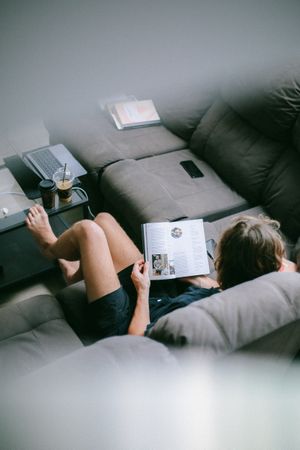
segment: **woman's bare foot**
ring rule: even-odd
[[[68,285],[70,285],[79,281],[83,279],[82,273],[80,267],[80,262],[78,261],[68,261],[64,259],[59,259],[58,262],[63,274],[65,280]]]
[[[30,208],[29,212],[25,221],[28,229],[31,233],[39,245],[45,256],[49,259],[53,259],[55,258],[51,251],[49,247],[57,241],[57,238],[53,232],[49,222],[48,216],[46,212],[43,207],[38,204]]]

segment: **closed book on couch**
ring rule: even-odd
[[[110,108],[114,120],[118,122],[117,127],[119,124],[121,129],[126,128],[154,125],[160,123],[160,118],[152,100],[143,100],[139,101],[120,102],[116,103]]]

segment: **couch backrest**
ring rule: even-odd
[[[164,125],[175,134],[188,142],[200,121],[217,96],[218,89],[213,86],[205,86],[197,85],[195,86],[189,86],[172,89],[172,97],[169,95],[165,98],[160,97],[155,100],[160,116]]]
[[[264,73],[255,79],[255,76],[237,79],[222,89],[220,96],[208,110],[201,120],[191,138],[191,149],[212,166],[224,181],[252,204],[262,204],[269,214],[281,222],[283,230],[294,241],[300,236],[300,179],[299,175],[300,165],[300,65],[287,66],[281,71],[271,75]]]
[[[300,63],[296,64],[289,64],[283,67],[279,68],[259,70],[247,74],[239,75],[228,84],[222,88],[222,97],[227,104],[232,108],[245,120],[258,131],[264,135],[274,140],[285,141],[290,141],[293,128],[300,113]]]
[[[267,175],[273,166],[285,149],[285,143],[274,141],[262,134],[244,119],[220,97],[210,108],[204,116],[192,136],[190,146],[194,152],[210,164],[222,179],[252,204],[259,204]]]
[[[296,241],[300,236],[300,153],[290,146],[281,156],[269,173],[266,179],[261,202],[270,215],[280,221],[282,229],[291,240]]]
[[[300,349],[300,273],[272,273],[251,281],[237,286],[173,312],[161,318],[149,332],[149,336],[166,344],[195,349],[199,352],[205,352],[214,357],[219,357],[243,349],[247,349],[256,353],[270,353],[292,359]]]

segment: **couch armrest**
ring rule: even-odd
[[[264,353],[267,349],[278,356],[283,356],[292,358],[298,353],[300,346],[299,326],[300,312],[300,273],[272,273],[252,281],[239,285],[175,311],[161,318],[149,332],[149,336],[162,342],[179,346],[191,346],[198,351],[206,352],[215,357],[227,354],[248,347],[256,341],[252,349],[255,353]],[[282,345],[282,332],[273,335],[271,348],[265,344],[264,338],[282,328],[288,345]],[[299,332],[295,332],[295,323],[299,323],[296,328]]]

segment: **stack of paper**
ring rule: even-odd
[[[107,109],[111,115],[118,129],[121,129],[159,124],[160,122],[160,118],[157,112],[152,100],[145,100],[139,101],[128,101],[113,103],[107,105]]]

